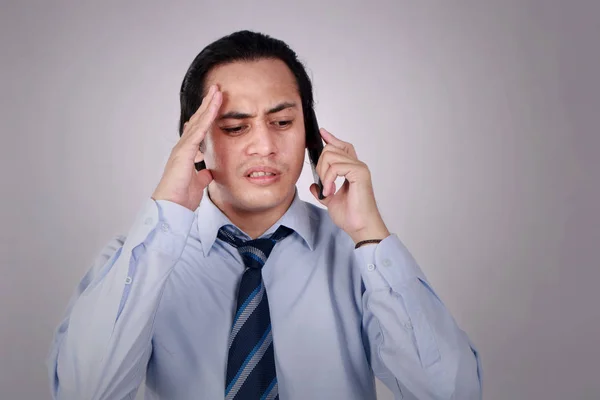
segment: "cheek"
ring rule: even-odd
[[[296,137],[288,143],[287,142],[285,158],[289,164],[297,169],[302,169],[303,164],[305,159],[305,141],[303,137]]]
[[[222,169],[227,160],[227,153],[223,149],[224,147],[222,141],[214,140],[214,136],[210,133],[204,138],[204,145],[202,151],[204,152],[205,160],[208,168],[217,170]]]
[[[220,146],[216,145],[213,149],[213,156],[215,164],[215,168],[220,169],[223,174],[229,173],[230,171],[235,170],[235,162],[236,158],[233,154],[233,149],[227,147],[222,145]]]

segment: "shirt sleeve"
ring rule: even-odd
[[[140,210],[127,236],[117,236],[104,247],[77,287],[68,304],[64,319],[55,332],[47,362],[50,378],[53,399],[102,399],[133,398],[144,377],[151,352],[151,341],[154,318],[166,279],[182,253],[194,218],[194,213],[185,207],[167,201],[148,199]]]
[[[377,245],[362,246],[354,251],[364,286],[363,300],[363,328],[372,368],[375,375],[400,399],[482,399],[481,365],[478,352],[466,334],[458,326],[430,285],[416,262],[396,235],[392,234]]]

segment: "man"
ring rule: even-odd
[[[353,147],[324,129],[319,130],[326,145],[316,168],[324,186],[324,209],[299,200],[295,186],[303,165],[306,142],[306,124],[313,110],[312,84],[296,55],[285,43],[262,34],[242,30],[208,45],[192,62],[181,87],[180,140],[173,149],[158,186],[141,211],[127,236],[111,240],[80,284],[57,331],[49,360],[53,397],[63,399],[132,399],[145,376],[147,399],[375,399],[374,375],[381,379],[398,399],[473,399],[482,397],[478,356],[465,333],[459,329],[398,237],[389,232],[378,211],[367,166],[359,160]],[[335,194],[334,180],[343,175],[346,181]],[[318,198],[316,184],[309,189]]]

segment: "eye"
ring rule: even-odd
[[[285,128],[291,125],[292,124],[292,120],[283,120],[279,121],[274,121],[273,124],[278,128]]]
[[[225,127],[221,128],[222,130],[231,135],[234,135],[242,133],[245,130],[246,126],[237,126],[235,127]]]

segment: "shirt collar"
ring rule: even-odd
[[[260,237],[268,236],[272,233],[281,225],[283,225],[294,230],[305,242],[312,251],[314,249],[315,231],[315,225],[316,221],[307,204],[299,198],[297,188],[291,205],[282,217]],[[212,201],[208,195],[208,190],[205,189],[201,202],[197,210],[198,232],[205,257],[209,252],[216,240],[217,234],[220,228],[225,225],[230,225],[235,226],[230,220]],[[243,233],[237,226],[238,231]]]

